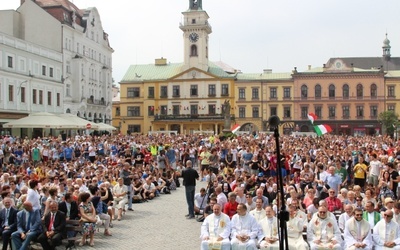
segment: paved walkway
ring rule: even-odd
[[[103,236],[104,227],[100,227],[100,232],[95,235],[95,249],[126,249],[155,250],[172,249],[177,250],[200,249],[200,229],[201,223],[193,219],[189,220],[184,217],[188,213],[185,196],[184,187],[182,186],[169,194],[163,194],[155,199],[146,203],[134,204],[133,208],[135,211],[127,211],[122,220],[114,222],[114,228],[109,229],[114,236],[108,237]],[[196,193],[199,192],[200,188],[206,186],[205,182],[197,182]],[[80,249],[94,249],[88,246],[76,248]]]

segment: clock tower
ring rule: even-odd
[[[209,35],[212,31],[212,29],[208,22],[209,17],[206,11],[202,10],[202,0],[189,0],[189,9],[182,13],[184,17],[183,23],[180,24],[180,28],[183,32],[184,46],[184,58],[185,70],[194,67],[198,68],[204,71],[208,71],[208,45]]]

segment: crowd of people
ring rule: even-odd
[[[0,156],[0,183],[1,187],[0,222],[4,250],[10,241],[14,249],[25,249],[33,241],[37,241],[46,249],[54,249],[63,239],[76,236],[65,227],[69,220],[81,220],[82,234],[79,245],[95,245],[95,234],[100,226],[104,228],[104,235],[110,236],[114,221],[122,220],[125,212],[133,210],[133,203],[147,202],[162,194],[167,194],[184,183],[188,210],[187,219],[194,219],[198,213],[198,220],[203,221],[201,229],[202,249],[234,249],[277,248],[279,240],[279,231],[277,215],[282,206],[281,199],[283,195],[290,215],[288,223],[289,247],[305,249],[351,247],[363,249],[370,247],[397,247],[399,214],[398,191],[400,156],[400,144],[387,136],[368,136],[360,137],[328,135],[319,138],[280,136],[280,156],[277,155],[275,137],[267,134],[244,135],[222,140],[218,136],[190,135],[104,135],[100,136],[78,135],[64,139],[60,137],[37,138],[33,139],[7,136],[1,139]],[[280,194],[277,182],[278,162],[283,176],[284,194]],[[195,194],[196,179],[205,182],[207,187]],[[389,223],[395,230],[389,232]],[[351,235],[356,242],[351,244]]]

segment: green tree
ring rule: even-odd
[[[386,132],[385,133],[391,136],[393,136],[396,128],[397,128],[398,124],[398,115],[392,111],[385,111],[381,113],[380,113],[378,117],[378,123],[379,121],[382,125],[382,129]]]

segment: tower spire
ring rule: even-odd
[[[382,51],[383,49],[383,56],[386,61],[389,61],[391,56],[390,50],[391,48],[390,44],[390,40],[387,38],[387,34],[386,32],[386,36],[383,42]]]
[[[202,0],[189,0],[189,10],[202,10]]]

